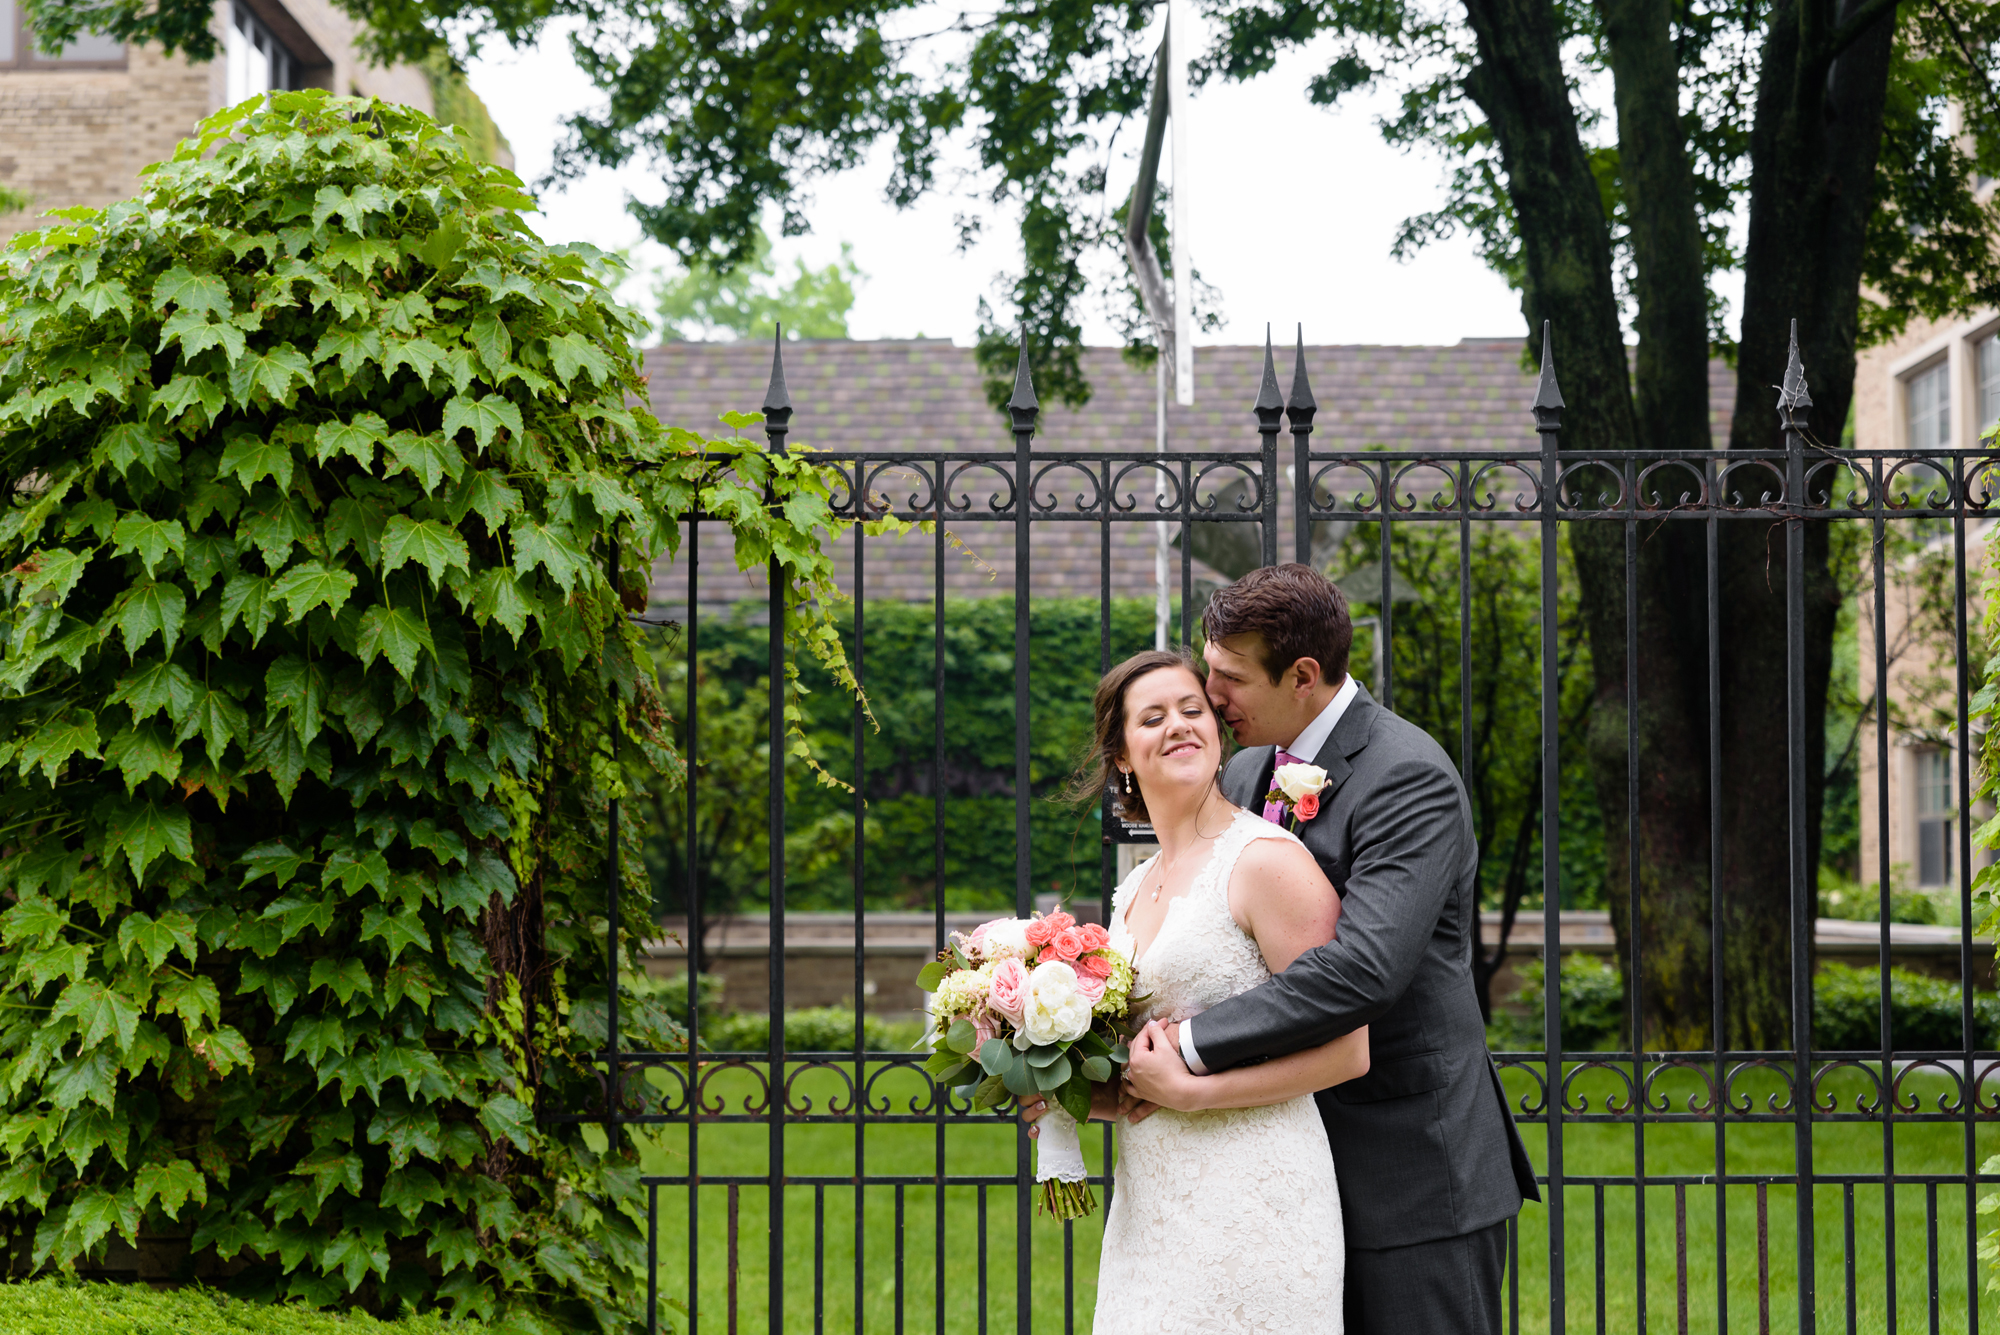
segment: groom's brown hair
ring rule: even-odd
[[[1258,636],[1262,645],[1261,662],[1274,684],[1300,658],[1311,658],[1319,664],[1324,680],[1336,683],[1346,674],[1353,633],[1347,600],[1340,589],[1317,569],[1299,562],[1254,569],[1232,584],[1215,591],[1202,615],[1202,631],[1209,642],[1250,634]]]

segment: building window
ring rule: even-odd
[[[1950,449],[1951,443],[1949,363],[1942,362],[1910,377],[1906,382],[1908,447],[1913,450]]]
[[[2000,422],[2000,334],[1989,334],[1978,342],[1976,359],[1978,382],[1979,426],[1982,436]]]
[[[51,56],[37,49],[18,0],[0,0],[0,69],[116,69],[125,67],[125,49],[122,43],[107,36],[85,33],[72,40],[58,54]]]
[[[234,105],[248,98],[297,86],[297,62],[271,31],[243,4],[235,4],[226,38],[226,105]]]
[[[1918,844],[1918,882],[1920,886],[1943,886],[1951,883],[1953,813],[1950,749],[1929,746],[1915,752]]]

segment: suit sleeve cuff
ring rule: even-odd
[[[1192,1019],[1181,1022],[1178,1033],[1181,1055],[1191,1072],[1199,1076],[1206,1076],[1210,1073],[1198,1054],[1192,1035]]]

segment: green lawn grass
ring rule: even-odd
[[[784,1331],[938,1331],[938,1289],[944,1293],[942,1330],[953,1333],[1015,1330],[1015,1261],[1021,1202],[1013,1183],[985,1187],[985,1298],[980,1286],[980,1188],[953,1186],[943,1192],[943,1255],[938,1246],[939,1192],[929,1182],[909,1185],[898,1187],[789,1186],[784,1194]],[[947,1173],[1013,1177],[1018,1139],[1011,1122],[973,1125],[792,1125],[785,1138],[787,1174],[837,1177]],[[1857,1331],[1930,1331],[1931,1272],[1924,1186],[1904,1184],[1895,1189],[1895,1228],[1888,1230],[1883,1186],[1854,1188]],[[1088,1332],[1094,1300],[1101,1214],[1065,1228],[1043,1217],[1029,1223],[1034,1330]],[[1640,1330],[1641,1220],[1631,1187],[1604,1189],[1604,1330]],[[766,1188],[746,1185],[737,1192],[736,1330],[769,1331],[770,1203]],[[1647,1329],[1678,1330],[1676,1191],[1665,1185],[1645,1191],[1643,1296]],[[1727,1330],[1759,1330],[1757,1202],[1754,1185],[1730,1185],[1726,1198]],[[1688,1331],[1720,1332],[1715,1188],[1694,1184],[1685,1189]],[[1565,1190],[1566,1326],[1572,1332],[1598,1329],[1596,1192],[1588,1185]],[[1847,1330],[1845,1197],[1839,1185],[1814,1192],[1818,1327],[1824,1332]],[[729,1330],[728,1190],[704,1185],[698,1197],[700,1329]],[[1966,1193],[1962,1187],[1937,1187],[1937,1330],[1966,1331]],[[1795,1191],[1776,1185],[1766,1191],[1770,1330],[1798,1330]],[[1549,1330],[1549,1208],[1530,1204],[1519,1219],[1520,1317],[1523,1331]],[[1643,1142],[1647,1174],[1713,1174],[1716,1163],[1715,1125],[1705,1122],[1645,1126]],[[1894,1129],[1895,1168],[1903,1174],[1962,1173],[1967,1159],[1963,1124],[1902,1124]],[[1637,1132],[1629,1125],[1569,1125],[1562,1141],[1568,1176],[1631,1174]],[[697,1146],[702,1176],[767,1173],[770,1131],[755,1124],[700,1127]],[[1819,1124],[1813,1132],[1816,1172],[1880,1173],[1884,1166],[1884,1132],[1879,1124]],[[1734,1175],[1793,1171],[1792,1126],[1732,1124],[1726,1128],[1725,1172]],[[660,1292],[685,1305],[689,1292],[689,1202],[686,1190],[662,1188],[659,1224]],[[678,1175],[688,1172],[689,1130],[661,1130],[645,1155],[648,1172]],[[823,1112],[846,1105],[846,1083],[822,1071],[799,1078],[793,1094]],[[915,1076],[878,1079],[871,1098],[900,1112],[920,1092]],[[1594,1071],[1572,1083],[1596,1113],[1623,1086]],[[756,1088],[749,1077],[726,1074],[708,1087],[737,1111]],[[1933,1109],[1946,1082],[1913,1077],[1903,1091]],[[1540,1124],[1522,1127],[1537,1169],[1545,1169],[1547,1132]],[[1848,1110],[1867,1087],[1858,1075],[1827,1084]],[[1981,1125],[1974,1148],[1979,1160],[2000,1150],[2000,1127]],[[1682,1110],[1695,1085],[1662,1080],[1658,1090]],[[1980,1303],[1980,1328],[2000,1330],[2000,1304],[1989,1294]],[[1101,1170],[1104,1136],[1094,1127],[1084,1140],[1093,1171]],[[1778,1082],[1738,1086],[1762,1110]],[[1896,1314],[1891,1326],[1888,1250],[1893,1235]],[[1528,1091],[1524,1076],[1508,1076],[1516,1098]],[[1065,1292],[1074,1305],[1074,1326],[1065,1324]]]

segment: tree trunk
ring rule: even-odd
[[[1466,85],[1497,137],[1526,261],[1524,305],[1533,338],[1546,318],[1556,330],[1567,409],[1562,443],[1569,449],[1709,449],[1705,273],[1693,178],[1677,107],[1679,67],[1666,0],[1601,0],[1618,107],[1621,179],[1633,240],[1639,344],[1631,389],[1612,287],[1609,235],[1566,93],[1553,8],[1540,0],[1465,0],[1481,56]],[[1696,524],[1569,524],[1596,684],[1589,748],[1607,835],[1611,907],[1629,987],[1637,984],[1646,1046],[1704,1049],[1711,1040],[1711,811],[1705,531]],[[1844,423],[1852,386],[1862,244],[1880,132],[1891,24],[1862,28],[1823,0],[1809,0],[1801,59],[1801,10],[1788,4],[1774,12],[1761,75],[1752,156],[1751,218],[1738,397],[1730,444],[1735,449],[1780,449],[1773,390],[1783,376],[1788,318],[1797,313],[1821,423]],[[1790,1046],[1790,893],[1784,545],[1781,525],[1748,520],[1719,526],[1724,939],[1721,943],[1727,1046]],[[1804,673],[1809,864],[1817,858],[1824,757],[1822,731],[1836,604],[1824,528],[1808,529]],[[1668,506],[1695,489],[1692,474],[1662,468],[1647,490]],[[1638,622],[1627,627],[1628,541]],[[1584,476],[1578,489],[1605,493],[1612,479]],[[1639,978],[1629,976],[1634,934],[1641,942]],[[1628,718],[1628,666],[1635,661],[1637,692]]]

